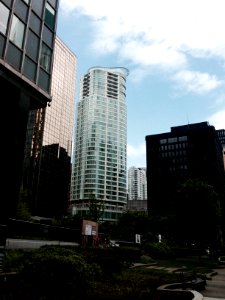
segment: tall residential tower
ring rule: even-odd
[[[128,75],[128,69],[117,67],[113,68],[101,67],[92,67],[88,71],[80,80],[80,91],[75,129],[74,159],[72,172],[71,191],[71,202],[74,214],[78,214],[84,217],[88,214],[90,198],[94,198],[104,204],[104,212],[102,216],[102,220],[106,220],[115,221],[125,208],[127,200],[126,184],[127,168],[127,116],[126,93],[126,78]]]
[[[131,200],[147,200],[147,189],[146,172],[146,168],[139,168],[132,166],[134,167],[130,167],[128,171],[128,199]]]

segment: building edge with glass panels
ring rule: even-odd
[[[51,90],[52,98],[51,106],[47,106],[45,110],[43,134],[41,152],[37,160],[35,157],[33,161],[37,161],[37,165],[35,172],[36,185],[32,186],[32,214],[44,217],[62,217],[67,211],[70,197],[71,161],[74,119],[74,108],[76,82],[77,60],[76,56],[65,44],[60,38],[56,36],[55,43]],[[33,138],[38,130],[33,126]],[[37,115],[41,112],[37,111]]]
[[[41,0],[37,1],[33,0],[0,0],[0,66],[4,71],[8,70],[16,76],[14,80],[21,80],[21,82],[28,84],[30,88],[37,91],[39,99],[43,94],[44,102],[51,100],[49,96],[51,81],[51,76],[53,57],[54,44],[56,27],[56,18],[58,6],[58,0]]]
[[[89,210],[89,201],[93,197],[104,205],[102,220],[116,221],[123,212],[126,206],[127,200],[126,178],[127,158],[127,115],[126,92],[126,78],[128,75],[128,70],[124,68],[91,67],[88,71],[80,80],[79,100],[77,104],[74,137],[75,135],[71,184],[71,195],[70,197],[73,214],[78,214],[83,217],[87,217]]]
[[[58,5],[58,0],[0,0],[0,75],[1,97],[1,109],[7,117],[1,121],[3,147],[2,159],[7,162],[2,169],[3,180],[2,185],[2,193],[7,195],[6,200],[2,199],[0,203],[0,223],[6,221],[9,216],[14,218],[19,197],[22,175],[22,168],[24,156],[24,149],[29,111],[40,108],[44,108],[51,100],[50,87],[51,89],[51,78],[57,15]]]

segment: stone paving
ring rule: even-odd
[[[219,299],[220,300],[224,299],[225,300],[225,265],[224,267],[220,267],[213,270],[215,271],[208,277],[211,279],[207,280],[207,282],[206,289],[200,292],[203,296],[203,300],[215,300]]]
[[[204,290],[200,292],[202,296],[202,300],[225,300],[225,265],[214,269],[214,271],[210,274],[208,274],[206,282],[207,282],[205,290]],[[156,265],[147,265],[146,268],[153,269],[163,269],[168,271],[169,272],[173,272],[180,271],[180,267],[179,269],[175,268],[171,268],[159,267]],[[146,265],[144,264],[135,264],[135,267]]]

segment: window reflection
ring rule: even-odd
[[[45,13],[45,22],[52,30],[54,29],[55,19],[55,12],[53,8],[47,3],[46,2]]]
[[[10,33],[10,39],[14,44],[20,48],[22,48],[24,35],[24,31],[25,27],[23,23],[14,15],[13,18]]]
[[[51,49],[48,47],[43,43],[42,42],[41,56],[40,61],[40,65],[48,72],[49,72],[51,63]]]
[[[1,3],[0,4],[0,33],[1,31],[4,35],[6,34],[6,30],[8,21],[9,13],[9,9],[5,8],[7,7]]]

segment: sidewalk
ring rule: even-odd
[[[206,289],[200,292],[203,296],[203,300],[225,300],[225,266],[220,266],[222,267],[215,268],[213,273],[208,277],[212,278],[208,280],[207,281]]]
[[[195,293],[199,295],[193,299],[204,300],[225,300],[225,265],[224,265],[217,268],[216,267],[212,273],[208,274],[208,279],[206,280],[207,284],[205,290],[203,290],[199,293]],[[151,266],[146,266],[146,268],[155,269],[165,269],[169,272],[175,272],[177,268],[169,268],[159,267],[156,265],[149,265]],[[135,264],[136,267],[145,265],[140,263],[141,264]]]

